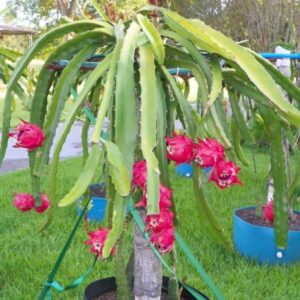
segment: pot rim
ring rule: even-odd
[[[270,227],[261,225],[253,224],[249,222],[244,220],[239,216],[237,215],[237,211],[251,209],[251,208],[255,208],[258,206],[247,206],[243,207],[234,209],[234,218],[237,218],[239,221],[258,229],[258,228],[262,228],[267,231],[272,232],[274,232],[274,227]],[[300,230],[288,230],[288,233],[299,234],[300,236]],[[294,211],[296,210],[292,211],[296,214],[300,215],[300,211]]]
[[[114,285],[116,285],[116,280],[115,276],[112,276],[108,277],[100,278],[89,283],[88,284],[85,288],[84,291],[84,298],[85,300],[88,299],[86,294],[89,287],[97,283],[99,283],[105,281],[109,281],[113,282]],[[168,286],[169,276],[164,276],[163,274],[162,279],[162,290],[166,291]],[[208,300],[210,299],[207,295],[195,288],[189,285],[185,285],[187,286],[198,292],[203,298]],[[189,293],[189,291],[185,289],[184,290]]]

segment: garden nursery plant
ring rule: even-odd
[[[16,139],[16,147],[27,148],[30,162],[32,189],[31,195],[17,190],[13,202],[14,206],[21,211],[35,210],[46,214],[45,229],[55,215],[56,207],[67,207],[85,194],[95,177],[99,178],[103,169],[108,205],[106,220],[107,225],[89,233],[86,243],[94,254],[101,260],[113,255],[118,260],[118,251],[124,242],[123,236],[131,212],[138,212],[138,216],[144,223],[144,233],[136,226],[134,242],[134,283],[133,292],[135,299],[160,299],[162,277],[161,262],[153,251],[153,247],[162,255],[173,252],[176,237],[176,208],[172,200],[172,183],[169,176],[169,163],[194,163],[193,182],[195,198],[199,205],[199,218],[207,232],[220,244],[232,250],[231,242],[208,203],[209,181],[220,189],[242,184],[238,178],[239,164],[248,164],[243,155],[240,141],[253,145],[255,141],[243,116],[240,94],[248,97],[267,127],[270,146],[271,175],[274,181],[274,224],[277,247],[287,248],[288,216],[289,204],[297,197],[300,175],[288,186],[282,145],[283,133],[300,126],[300,111],[284,97],[282,89],[299,104],[300,91],[271,64],[252,51],[240,45],[198,20],[186,19],[164,7],[148,6],[143,9],[130,20],[111,22],[103,13],[100,7],[95,4],[95,8],[101,17],[100,21],[87,19],[66,23],[42,34],[27,50],[16,66],[8,82],[5,102],[0,157],[1,163],[4,157],[9,136]],[[56,182],[61,149],[77,117],[85,118],[82,129],[83,165],[81,173],[73,188],[61,200],[56,197]],[[31,101],[30,120],[23,120],[16,130],[10,132],[11,108],[13,98],[24,70],[38,53],[50,45],[54,46],[38,76],[34,95]],[[49,189],[42,191],[40,181],[45,172],[45,165],[49,163],[49,154],[65,103],[72,91],[78,93],[71,110],[66,117],[50,162]],[[116,275],[118,290],[118,299],[131,299],[131,293],[123,262],[121,258]],[[197,104],[191,104],[188,100],[190,77],[194,77],[198,85]],[[225,87],[230,96],[231,119],[226,114],[222,96]],[[92,113],[95,119],[91,140],[88,142],[88,130],[92,121],[82,111]],[[182,125],[181,131],[176,133],[175,120],[179,120]],[[180,290],[175,289],[170,299],[178,298]],[[207,177],[204,171],[206,167],[213,167]]]

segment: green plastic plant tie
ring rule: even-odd
[[[48,278],[46,284],[45,284],[43,289],[38,297],[38,300],[44,300],[47,295],[49,290],[50,290],[50,286],[49,283],[52,283],[57,272],[64,258],[66,253],[70,246],[76,232],[82,220],[90,201],[90,199],[89,198],[83,209],[74,226],[62,250],[52,270],[48,276]]]
[[[84,282],[91,273],[92,272],[97,261],[97,254],[92,264],[87,271],[68,285],[64,287],[59,283],[56,281],[46,283],[47,286],[54,289],[58,292],[63,292],[77,287]],[[50,289],[47,293],[47,299],[49,300],[53,300],[51,291]]]
[[[136,223],[143,234],[145,238],[149,243],[150,248],[152,249],[155,254],[159,259],[163,265],[164,265],[168,272],[170,272],[182,286],[192,294],[197,300],[201,300],[205,299],[202,295],[197,292],[196,290],[180,281],[173,270],[167,263],[163,258],[159,252],[155,247],[150,241],[149,233],[145,232],[145,227],[144,223],[135,207],[134,207],[132,198],[130,196],[129,200],[128,207]],[[224,299],[223,297],[221,298],[217,298],[220,299]]]
[[[175,231],[175,237],[178,244],[187,257],[191,263],[195,268],[202,278],[213,292],[217,298],[217,299],[221,300],[225,299],[224,298],[220,291],[216,286],[212,280],[205,271],[204,269],[188,247],[187,245],[179,234],[179,233]]]
[[[128,207],[133,217],[139,228],[143,234],[145,239],[149,242],[149,245],[152,250],[167,270],[167,271],[171,273],[181,285],[185,288],[198,300],[202,300],[204,299],[202,295],[200,295],[197,291],[180,281],[173,270],[167,263],[160,254],[158,250],[155,247],[150,241],[150,239],[149,234],[143,229],[145,228],[144,223],[141,218],[137,210],[134,208],[132,198],[129,199]]]
[[[84,112],[87,117],[90,121],[92,125],[95,125],[96,121],[96,119],[92,112],[85,106],[84,105],[83,110]],[[78,94],[76,90],[72,87],[71,88],[71,93],[75,101],[76,99],[77,101],[78,95]]]
[[[87,117],[90,121],[92,125],[95,125],[96,121],[96,119],[92,112],[86,107],[83,107],[83,110]],[[72,87],[71,88],[71,92],[72,96],[74,99],[75,101],[78,97],[78,94],[76,90]],[[101,133],[101,138],[105,139],[103,140],[108,140],[108,134],[102,130]]]
[[[101,133],[101,138],[104,140],[108,140],[108,133],[102,130]]]

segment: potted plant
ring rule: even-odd
[[[299,262],[300,258],[299,254],[300,244],[300,239],[299,212],[294,212],[289,214],[288,244],[287,248],[280,248],[276,246],[274,227],[274,201],[270,201],[261,207],[245,207],[236,210],[234,216],[234,243],[237,251],[249,259],[265,264],[274,265],[289,264]]]
[[[267,184],[268,188],[267,201],[265,205],[260,204],[258,207],[248,207],[236,209],[234,213],[234,244],[238,252],[250,259],[265,264],[288,264],[299,262],[300,239],[298,222],[299,214],[297,211],[293,211],[292,207],[299,194],[299,168],[298,166],[293,179],[289,163],[289,151],[295,152],[295,158],[298,162],[298,126],[294,127],[277,118],[276,114],[270,110],[262,107],[249,101],[252,111],[260,123],[261,129],[264,133],[264,143],[270,151],[270,176]],[[300,89],[294,85],[272,64],[260,58],[260,60],[266,67],[276,80],[285,86],[284,92],[287,101],[294,98],[298,102]],[[251,99],[262,96],[247,89],[240,89],[240,95],[245,96]],[[229,96],[236,97],[233,93],[229,93]],[[287,85],[291,88],[287,92]]]
[[[282,264],[290,264],[299,262],[300,239],[299,212],[293,211],[292,207],[299,194],[299,166],[297,168],[292,181],[289,167],[288,158],[289,146],[285,147],[284,138],[287,134],[293,138],[292,129],[287,127],[283,128],[281,122],[275,118],[275,114],[265,110],[262,113],[262,119],[270,151],[270,177],[273,179],[268,181],[268,188],[267,203],[263,205],[259,203],[258,207],[247,207],[236,209],[234,213],[234,231],[233,236],[235,246],[238,252],[249,259],[265,264],[273,265]],[[298,153],[297,136],[294,142],[291,138],[291,143],[295,145],[293,151],[296,152],[295,159],[299,159]]]
[[[199,205],[199,217],[206,229],[217,242],[230,249],[231,243],[208,204],[206,197],[207,183],[202,170],[207,167],[213,167],[208,178],[221,189],[240,183],[238,176],[239,167],[232,161],[238,159],[244,163],[239,144],[239,135],[252,144],[252,139],[240,109],[237,94],[243,93],[252,98],[269,121],[271,127],[276,124],[276,130],[281,129],[284,124],[300,125],[300,111],[284,99],[278,85],[284,88],[299,101],[299,92],[290,82],[282,79],[268,63],[250,50],[241,46],[198,20],[188,20],[165,8],[151,6],[144,9],[129,21],[113,23],[107,20],[100,8],[94,5],[104,20],[83,20],[65,24],[41,35],[26,52],[14,71],[7,86],[0,156],[1,162],[5,154],[10,124],[10,109],[14,91],[23,70],[39,51],[59,38],[72,33],[71,38],[54,48],[40,72],[32,101],[30,122],[19,126],[15,135],[18,147],[28,147],[33,191],[29,196],[19,195],[14,205],[21,210],[36,208],[47,209],[47,225],[53,216],[56,208],[69,206],[85,193],[99,167],[105,166],[106,197],[109,201],[108,216],[111,226],[90,233],[87,243],[99,259],[104,259],[114,252],[119,265],[116,274],[119,298],[129,300],[131,292],[127,285],[125,262],[118,256],[124,242],[122,238],[128,204],[134,203],[133,214],[138,209],[139,219],[143,220],[146,233],[136,228],[135,233],[134,294],[136,299],[159,299],[162,280],[161,262],[153,252],[164,254],[173,251],[175,238],[180,241],[174,230],[175,210],[169,178],[168,159],[177,162],[194,162],[193,179],[195,197]],[[73,123],[86,104],[90,107],[96,118],[89,151],[87,145],[88,120],[83,128],[84,167],[75,185],[63,199],[56,199],[56,180],[60,152]],[[63,107],[72,87],[78,90],[78,97],[66,119],[54,152],[49,179],[50,187],[46,194],[40,189],[40,183]],[[287,204],[275,176],[275,228],[277,243],[285,247]],[[187,70],[196,78],[199,88],[197,109],[191,105],[170,72],[171,68],[180,70],[177,75],[184,76]],[[233,131],[229,131],[222,103],[223,83],[232,96],[230,102],[234,118]],[[105,118],[109,119],[108,140],[100,137]],[[183,134],[173,136],[176,118],[183,124]],[[270,157],[274,160],[281,147],[274,147]],[[271,139],[272,143],[280,145],[280,138],[274,134]],[[220,60],[225,61],[227,68],[221,69]],[[176,281],[173,275],[170,281],[174,287]],[[179,298],[176,291],[172,298]],[[69,59],[67,65],[61,59]],[[54,72],[55,67],[62,71]],[[48,97],[51,90],[53,97]]]

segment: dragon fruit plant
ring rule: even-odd
[[[274,222],[274,203],[272,199],[271,201],[267,202],[267,204],[262,206],[262,214],[264,219],[269,222],[272,223]]]
[[[14,132],[9,133],[8,136],[11,137],[15,138],[16,142],[16,144],[12,147],[19,148],[24,148],[30,150],[28,151],[32,151],[36,149],[41,146],[45,138],[45,136],[41,128],[40,128],[34,124],[31,124],[23,120],[21,120],[23,124],[19,125],[16,127],[16,131]]]
[[[268,62],[250,50],[236,43],[199,20],[189,20],[165,8],[148,6],[129,21],[115,23],[108,21],[102,11],[96,5],[102,20],[81,20],[61,25],[41,35],[28,49],[18,63],[7,85],[0,154],[0,162],[4,158],[9,134],[17,139],[17,146],[27,146],[29,153],[33,194],[16,194],[13,204],[23,212],[34,208],[39,212],[44,211],[51,200],[51,207],[46,211],[47,225],[55,213],[55,207],[65,207],[71,205],[86,192],[99,166],[105,166],[107,194],[110,206],[111,229],[102,228],[90,234],[86,244],[103,260],[116,251],[123,232],[129,198],[138,198],[135,204],[140,210],[153,244],[163,253],[171,252],[174,242],[174,226],[175,212],[168,166],[170,160],[176,163],[193,162],[194,167],[193,178],[195,198],[199,206],[199,217],[208,233],[219,243],[230,248],[231,243],[207,201],[203,167],[213,167],[208,180],[221,189],[241,183],[238,177],[239,168],[236,161],[247,165],[240,146],[241,137],[248,145],[255,142],[241,113],[239,96],[243,94],[253,100],[267,127],[271,146],[270,156],[272,177],[274,181],[274,210],[276,238],[278,246],[285,247],[287,232],[288,201],[294,197],[300,176],[293,183],[288,194],[285,172],[281,133],[290,125],[300,126],[300,111],[284,98],[281,88],[297,101],[300,102],[300,91]],[[83,109],[92,112],[96,119],[89,150],[87,134],[90,122],[86,116],[82,131],[83,160],[84,166],[75,185],[61,200],[56,197],[56,182],[60,152],[73,124]],[[72,37],[61,44],[55,45],[39,74],[31,106],[30,124],[25,122],[17,128],[17,133],[9,133],[11,114],[11,104],[22,72],[40,51],[66,35]],[[159,285],[153,283],[162,281],[159,261],[154,269],[142,249],[135,252],[135,284],[134,291],[136,299],[158,299]],[[43,175],[55,134],[65,103],[72,89],[77,90],[78,96],[66,118],[54,150],[49,179],[50,183],[47,191],[40,191],[40,179]],[[182,69],[195,78],[198,84],[197,109],[189,103],[176,78]],[[222,101],[222,91],[224,87],[229,91],[232,114],[230,129]],[[176,118],[182,122],[183,135],[173,135]],[[101,139],[105,119],[108,119],[108,139]],[[141,272],[152,278],[141,277],[139,271],[150,267],[156,272]],[[190,83],[185,73],[184,79],[185,91],[189,90]],[[58,62],[67,58],[70,62],[64,67]],[[98,61],[95,67],[91,67],[90,57]],[[122,270],[118,268],[117,277],[123,276]],[[44,132],[38,134],[37,126]],[[145,291],[141,296],[136,290]],[[220,66],[225,62],[226,68]],[[125,295],[122,299],[130,299]]]

